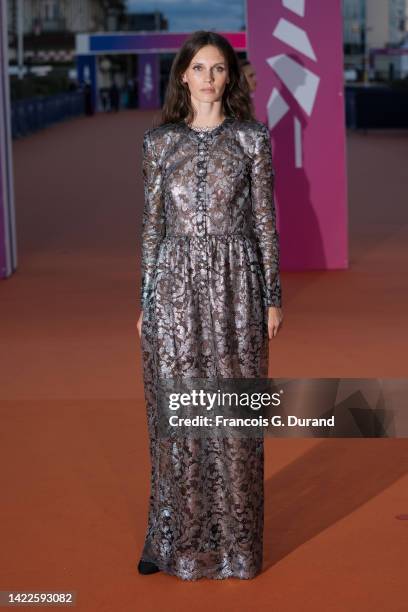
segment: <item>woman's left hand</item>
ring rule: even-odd
[[[273,339],[277,334],[282,325],[283,317],[283,313],[282,308],[273,306],[268,307],[268,332],[269,340]]]

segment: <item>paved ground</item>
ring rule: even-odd
[[[1,361],[2,482],[3,486],[0,589],[77,590],[79,611],[170,610],[211,609],[218,610],[308,610],[401,612],[406,609],[405,576],[408,521],[398,521],[394,515],[408,511],[408,449],[406,440],[267,440],[266,469],[265,572],[254,581],[201,581],[189,584],[163,574],[141,578],[135,571],[145,531],[149,470],[139,342],[136,325],[139,309],[140,238],[143,191],[141,172],[141,139],[152,118],[151,113],[125,112],[115,115],[85,117],[55,126],[13,144],[14,152],[19,265],[16,274],[0,283]],[[408,287],[405,279],[408,262],[408,175],[403,160],[408,159],[408,133],[348,134],[348,165],[350,220],[350,267],[348,271],[284,273],[285,327],[271,343],[271,377],[406,377]]]

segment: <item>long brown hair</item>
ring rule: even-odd
[[[168,123],[175,123],[185,119],[189,122],[193,121],[194,117],[189,88],[187,83],[182,82],[182,75],[187,69],[196,53],[203,47],[207,45],[212,45],[218,48],[223,55],[227,63],[229,78],[229,83],[226,84],[222,99],[223,111],[226,116],[232,117],[243,120],[248,119],[254,119],[251,104],[249,88],[245,76],[240,68],[238,58],[233,48],[227,39],[217,33],[210,31],[199,30],[192,33],[186,40],[173,60],[161,115],[161,125]]]

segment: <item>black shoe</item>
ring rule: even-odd
[[[155,573],[160,571],[160,570],[154,563],[149,561],[145,561],[141,559],[138,565],[138,569],[139,573],[144,575],[151,574]]]

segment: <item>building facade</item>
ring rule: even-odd
[[[22,0],[23,11],[24,59],[33,63],[52,62],[67,62],[74,61],[75,53],[75,33],[103,31],[119,29],[125,13],[125,0]],[[18,22],[18,0],[7,0],[8,14],[9,46],[10,61],[16,60],[16,46]]]
[[[403,40],[406,30],[406,0],[366,0],[366,13],[367,41],[370,48],[384,48],[390,46],[399,46]]]
[[[368,66],[369,51],[376,48],[398,47],[402,44],[407,34],[408,0],[342,0],[343,20],[343,35],[345,64],[345,68],[356,68],[361,77]]]

